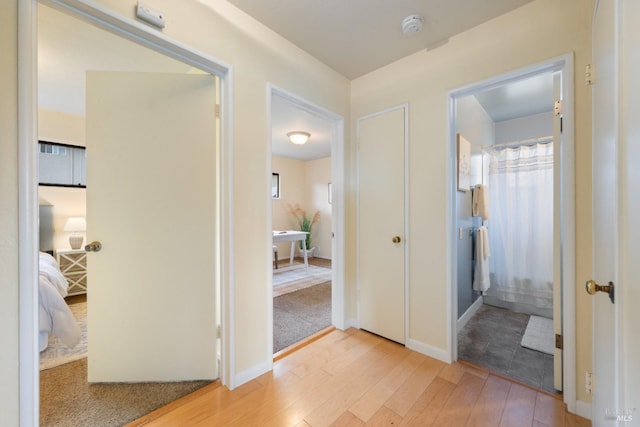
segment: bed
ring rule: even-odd
[[[47,349],[49,334],[54,334],[66,345],[71,348],[75,347],[80,340],[80,329],[64,298],[67,294],[68,285],[67,281],[61,272],[55,259],[47,253],[40,252],[39,259],[39,351]]]

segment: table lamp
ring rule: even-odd
[[[64,227],[64,231],[70,231],[72,232],[69,237],[69,243],[72,249],[81,249],[84,238],[83,234],[79,233],[86,231],[86,221],[84,217],[69,217]]]

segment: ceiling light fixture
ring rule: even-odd
[[[310,133],[302,131],[291,131],[293,132],[288,132],[287,135],[291,143],[298,145],[301,145],[306,143],[310,136]]]
[[[424,20],[422,16],[418,14],[413,14],[404,18],[401,24],[403,34],[408,35],[417,33],[421,31],[423,27]]]

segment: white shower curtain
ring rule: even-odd
[[[489,225],[489,237],[492,254],[490,258],[491,286],[490,294],[504,301],[525,305],[541,309],[552,308],[553,285],[553,143],[498,150],[490,152],[489,172],[490,208],[492,215]]]

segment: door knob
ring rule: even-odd
[[[93,241],[85,246],[85,251],[90,252],[98,252],[102,249],[102,245],[101,242],[97,241]]]
[[[588,294],[593,295],[599,292],[604,292],[608,294],[610,299],[612,303],[615,303],[614,296],[614,286],[613,282],[609,282],[609,284],[604,286],[598,284],[594,280],[590,280],[586,282],[585,287]]]
[[[395,236],[392,238],[392,242],[395,243],[399,243],[401,242],[401,238],[399,236]]]

